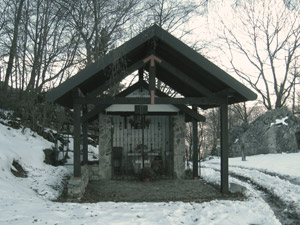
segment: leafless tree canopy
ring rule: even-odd
[[[73,75],[80,69],[96,61],[108,52],[149,26],[155,23],[172,32],[178,32],[177,36],[183,35],[189,31],[184,26],[205,1],[199,3],[194,1],[164,0],[130,0],[126,1],[114,0],[40,0],[33,1],[27,0],[3,0],[0,4],[0,31],[1,35],[0,46],[0,79],[3,83],[4,90],[10,87],[23,91],[40,93],[42,91],[56,86]]]
[[[221,16],[220,19],[221,26],[220,27],[221,32],[218,33],[218,48],[222,50],[224,54],[228,59],[231,71],[238,75],[242,80],[253,88],[259,95],[262,102],[267,109],[279,108],[286,104],[291,94],[292,88],[294,86],[296,77],[294,71],[296,65],[298,65],[300,37],[300,27],[299,12],[297,8],[290,9],[280,0],[255,0],[253,1],[241,1],[240,4],[232,9],[232,20]]]

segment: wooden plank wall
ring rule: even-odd
[[[113,147],[123,147],[123,157],[122,164],[126,163],[128,153],[132,152],[136,152],[137,146],[142,144],[142,129],[135,129],[131,126],[130,121],[134,120],[134,116],[123,117],[121,116],[112,116],[113,126]],[[149,128],[144,128],[144,145],[146,145],[146,151],[156,151],[161,150],[161,154],[164,161],[165,156],[168,155],[169,147],[169,116],[146,116],[146,120],[150,120]]]

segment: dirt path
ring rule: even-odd
[[[234,194],[222,195],[219,190],[219,188],[206,183],[202,180],[161,180],[146,182],[137,181],[111,180],[103,180],[101,181],[94,181],[90,182],[84,195],[80,202],[101,202],[105,201],[124,202],[168,202],[172,201],[193,202],[201,202],[219,199],[240,200],[244,198],[241,194]]]

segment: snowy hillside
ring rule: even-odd
[[[17,130],[0,124],[0,175],[1,179],[0,186],[0,196],[7,196],[9,191],[13,191],[13,196],[23,196],[23,192],[27,193],[37,194],[42,198],[51,200],[56,198],[60,195],[62,190],[61,181],[63,177],[67,175],[68,172],[66,168],[62,167],[54,167],[44,163],[44,153],[42,150],[47,148],[51,148],[52,144],[36,134],[27,128],[22,128]],[[28,172],[28,178],[17,178],[12,174],[11,170],[16,170],[12,164],[14,160],[17,162]]]
[[[49,148],[53,145],[28,129],[21,129],[15,130],[0,123],[0,225],[11,224],[103,224],[204,224],[237,224],[241,225],[256,224],[264,224],[268,225],[280,224],[271,208],[256,189],[248,183],[244,183],[248,189],[245,194],[249,197],[244,201],[215,201],[203,203],[184,203],[180,202],[156,203],[120,203],[106,202],[89,204],[69,203],[61,203],[50,201],[58,197],[62,189],[61,181],[70,171],[64,167],[53,167],[43,163],[44,157],[43,148]],[[252,170],[259,172],[263,170],[276,173],[283,176],[292,175],[288,178],[296,180],[300,177],[297,173],[300,169],[300,163],[296,163],[300,158],[300,153],[249,157],[246,162],[242,162],[238,159],[229,160],[235,173],[243,173],[243,167],[246,172],[242,175],[248,176]],[[218,158],[205,163],[202,173],[205,179],[219,183]],[[13,160],[18,162],[27,172],[28,178],[15,177],[11,172]],[[289,189],[293,195],[296,189]],[[273,180],[270,180],[270,186],[274,185]],[[300,201],[296,194],[295,201]],[[259,175],[253,175],[258,179]],[[237,178],[231,178],[232,182]],[[285,186],[280,184],[279,188]]]

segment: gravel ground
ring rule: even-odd
[[[193,202],[204,202],[218,199],[239,200],[245,199],[241,194],[232,194],[222,195],[219,190],[219,188],[206,183],[202,180],[177,180],[158,180],[146,182],[131,180],[103,180],[90,182],[83,197],[79,202],[104,202],[108,201],[119,202],[168,202],[172,201]]]

